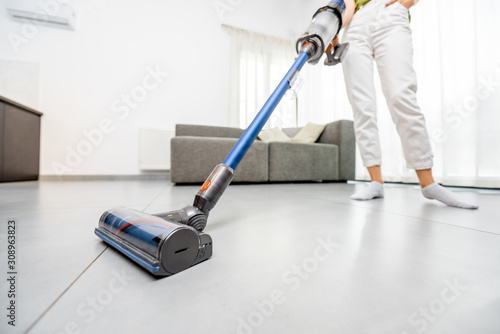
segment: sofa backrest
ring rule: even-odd
[[[244,131],[244,130],[237,128],[225,127],[207,126],[199,125],[177,124],[175,134],[177,136],[186,136],[209,137],[232,138],[240,138]]]

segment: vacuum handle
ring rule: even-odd
[[[329,48],[326,53],[328,55],[325,59],[324,64],[327,66],[334,66],[342,62],[349,48],[349,43],[344,43],[336,46],[332,48]]]

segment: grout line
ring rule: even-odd
[[[160,197],[162,193],[166,191],[169,186],[168,183],[148,204],[144,207],[143,211],[145,212],[148,207],[153,204],[154,201]]]
[[[28,333],[48,312],[62,297],[76,282],[96,261],[109,247],[110,246],[106,246],[106,247],[89,265],[78,275],[62,293],[54,300],[40,316],[28,327],[24,333]]]
[[[430,219],[424,218],[419,218],[407,215],[395,213],[391,213],[399,216],[413,218],[429,222],[448,226],[453,227],[479,232],[495,235],[500,236],[500,233],[493,232],[474,228],[456,225],[453,224],[436,221]]]
[[[469,230],[479,232],[500,236],[500,233],[497,233],[483,230],[467,227],[455,225],[447,223],[440,222],[434,221],[427,219],[421,219],[427,221],[434,223],[460,228]]]
[[[448,226],[458,228],[479,232],[500,236],[500,233],[493,232],[484,230],[478,229],[462,226],[436,221],[426,218],[418,217],[387,211],[382,210],[373,208],[369,208],[362,206],[357,205],[355,204],[351,204],[339,202],[336,202],[336,203],[350,206],[351,205],[358,207],[375,211],[382,213],[394,215],[411,218],[424,221]]]

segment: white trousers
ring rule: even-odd
[[[386,7],[387,0],[373,0],[358,11],[344,33],[343,42],[349,42],[350,46],[347,54],[343,62],[343,69],[348,96],[354,113],[354,123],[356,138],[365,167],[381,165],[381,154],[377,123],[376,97],[374,83],[374,61],[376,62],[382,88],[392,119],[395,124],[401,140],[407,167],[416,170],[432,168],[433,162],[433,157],[424,117],[419,108],[416,97],[417,84],[415,72],[413,68],[413,58],[412,35],[409,22],[408,10],[398,2]]]

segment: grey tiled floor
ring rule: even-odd
[[[351,201],[348,196],[365,184],[313,183],[309,184],[231,185],[212,212],[206,230],[214,240],[214,256],[209,260],[171,277],[156,279],[102,242],[92,233],[102,212],[118,204],[151,213],[180,208],[191,203],[199,186],[172,186],[168,181],[88,181],[84,182],[29,182],[0,184],[1,268],[5,274],[5,241],[7,220],[14,217],[18,223],[18,273],[17,328],[8,327],[2,310],[1,333],[146,333],[367,333],[374,334],[451,333],[500,333],[500,192],[452,189],[480,204],[480,210],[472,211],[449,208],[434,201],[425,200],[416,186],[386,185],[386,198],[366,202]],[[1,291],[3,311],[7,290],[6,281],[2,279]]]

